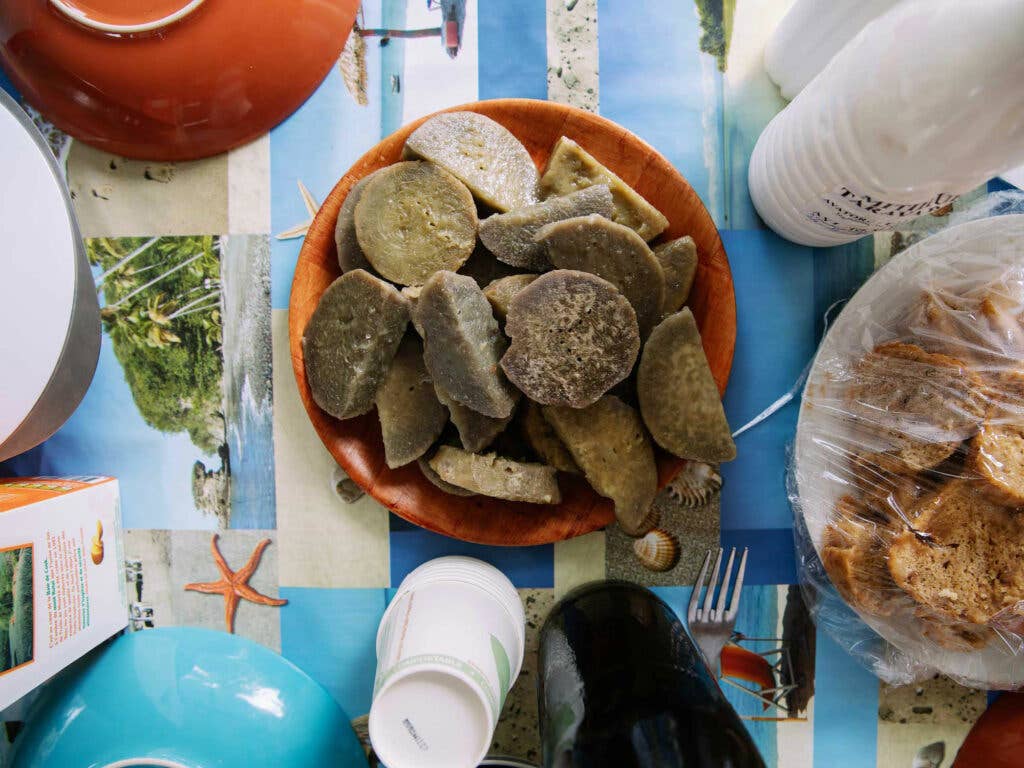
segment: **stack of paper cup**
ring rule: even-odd
[[[766,127],[750,158],[748,184],[753,204],[766,223],[781,236],[805,246],[824,247],[851,242],[877,231],[890,231],[919,216],[944,210],[959,196],[1024,160],[1024,60],[1020,53],[1024,30],[1024,4],[1019,0],[988,0],[982,3],[964,3],[959,0],[903,0],[865,25]],[[956,61],[956,68],[943,69],[936,61]],[[869,10],[865,1],[853,15]]]
[[[790,101],[830,62],[834,55],[868,23],[896,5],[901,0],[860,0],[844,2],[833,0],[796,0],[786,13],[765,47],[764,58],[765,69],[770,78],[779,86],[783,97]]]
[[[369,723],[370,740],[377,755],[387,768],[473,768],[486,756],[504,701],[522,666],[525,642],[525,618],[521,602],[513,585],[499,570],[483,562],[467,557],[440,557],[421,566],[405,577],[383,618],[377,636],[377,672]]]

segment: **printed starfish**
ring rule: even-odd
[[[221,579],[215,582],[193,583],[185,585],[184,590],[211,594],[223,594],[225,601],[225,620],[228,633],[234,633],[235,614],[240,600],[244,599],[257,604],[273,606],[281,606],[287,604],[288,600],[271,598],[258,592],[247,583],[258,568],[263,552],[272,541],[268,538],[260,541],[245,566],[237,571],[232,571],[220,551],[217,543],[219,534],[213,534],[211,541],[211,550],[215,564],[222,575]]]
[[[276,235],[276,239],[281,240],[293,239],[303,237],[306,235],[320,206],[301,180],[296,180],[305,206],[310,217],[309,219],[287,230]]]

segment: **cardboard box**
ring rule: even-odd
[[[0,479],[0,709],[5,708],[128,624],[118,484],[115,479],[103,477],[37,478]]]

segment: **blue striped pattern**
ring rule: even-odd
[[[367,52],[368,92],[371,96],[369,106],[360,107],[346,89],[338,68],[334,67],[317,90],[298,111],[271,132],[271,233],[277,234],[309,219],[295,181],[302,180],[319,204],[353,163],[381,139],[380,75],[380,57]],[[273,309],[287,309],[292,280],[302,239],[281,241],[271,237],[271,300]],[[366,26],[377,26],[380,21],[380,6],[368,2],[364,10]],[[372,39],[367,42],[370,49],[378,43]]]
[[[378,626],[389,600],[389,591],[384,589],[323,589],[282,587],[279,595],[290,602],[280,610],[281,653],[324,687],[335,699],[351,719],[369,712],[376,665],[375,639]]]
[[[514,97],[543,99],[547,96],[546,12],[544,0],[478,0],[476,19],[467,13],[467,24],[477,23],[479,55],[479,99]]]
[[[430,532],[391,515],[390,550],[391,585],[395,588],[408,573],[426,561],[440,556],[457,555],[474,557],[490,563],[506,574],[517,588],[550,588],[554,586],[554,545],[544,545],[529,547],[497,547],[468,543]]]
[[[874,239],[870,237],[845,245],[829,248],[813,248],[815,328],[816,338],[822,336],[825,312],[837,302],[844,302],[852,296],[874,271]],[[843,304],[838,304],[829,316],[829,325],[835,320]]]
[[[873,675],[862,667],[823,631],[819,629],[816,641],[816,692],[814,700],[814,768],[876,768],[878,725],[877,709],[879,682]]]
[[[723,240],[731,262],[738,308],[736,352],[725,405],[730,424],[736,429],[751,420],[792,387],[814,353],[817,343],[813,300],[814,263],[810,249],[790,244],[766,230],[722,231]],[[722,530],[785,529],[791,527],[791,514],[785,489],[786,447],[794,435],[798,406],[793,402],[771,418],[737,438],[738,459],[723,466]],[[755,571],[755,580],[764,581]]]
[[[381,64],[380,90],[381,118],[381,138],[386,137],[401,127],[403,120],[403,95],[406,40],[400,39],[390,39],[388,45],[380,48]],[[406,25],[406,16],[407,0],[382,0],[382,27],[389,29],[404,29]],[[371,38],[367,40],[368,46],[380,47],[382,41],[376,38]],[[392,86],[393,77],[397,77],[398,91]]]
[[[748,422],[794,386],[813,357],[822,334],[824,311],[836,301],[851,296],[873,270],[873,247],[871,239],[833,249],[811,249],[786,242],[767,230],[722,230],[722,235],[732,268],[738,308],[736,354],[725,405],[730,424],[736,429]],[[796,577],[791,534],[792,514],[786,490],[787,454],[795,433],[799,407],[799,396],[772,417],[737,438],[738,458],[723,467],[722,520],[723,542],[755,541],[759,550],[751,559],[750,583],[792,583]]]
[[[619,0],[598,0],[598,28],[601,114],[631,130],[657,149],[684,175],[707,206],[713,210],[721,210],[722,178],[720,145],[721,123],[721,76],[714,58],[699,49],[700,28],[693,7],[682,8],[678,0],[648,0],[643,3],[623,2]]]
[[[778,585],[793,584],[797,582],[797,571],[793,532],[791,527],[775,529],[722,529],[720,536],[721,546],[727,550],[734,547],[741,552],[745,548],[749,549],[745,585]]]

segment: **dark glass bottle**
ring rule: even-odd
[[[580,587],[567,595],[554,609],[541,631],[539,658],[539,708],[544,767],[554,768],[764,768],[764,763],[742,722],[726,700],[700,654],[671,608],[648,590],[623,582],[601,582]]]

